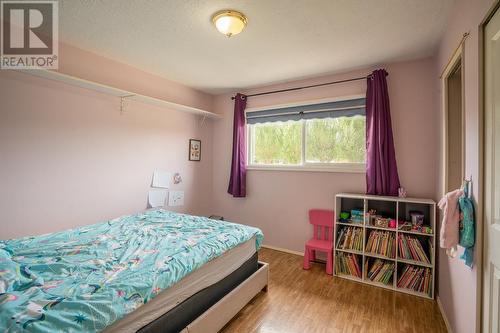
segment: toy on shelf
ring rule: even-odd
[[[340,213],[340,217],[339,222],[346,223],[350,222],[349,221],[350,213],[346,211],[343,211]]]
[[[390,227],[389,226],[389,223],[391,219],[389,218],[385,218],[378,216],[374,218],[374,222],[373,225],[377,227],[386,228]]]
[[[406,231],[411,231],[412,229],[412,223],[410,222],[402,221],[398,221],[398,226],[399,230]]]
[[[428,234],[432,234],[433,232],[432,228],[429,226],[426,226],[422,227],[422,232]]]
[[[351,217],[350,218],[352,223],[357,223],[361,224],[364,223],[364,213],[362,209],[352,209],[350,215],[351,213]]]
[[[382,217],[378,215],[377,216],[377,211],[374,209],[370,209],[366,214],[366,220],[369,225],[374,225],[374,219],[377,217]]]
[[[398,224],[398,229],[402,231],[407,231],[418,232],[426,234],[432,234],[433,232],[432,228],[429,226],[419,225],[415,225],[411,222],[407,221],[399,221]]]
[[[369,222],[371,222],[371,218],[377,216],[377,211],[374,209],[370,209],[366,214],[366,220]]]
[[[412,224],[415,226],[422,226],[424,223],[424,215],[422,212],[416,211],[410,211],[409,213],[411,218]]]
[[[374,209],[370,209],[366,214],[367,220],[369,225],[382,228],[396,228],[396,220],[391,218],[386,218],[381,215],[378,215],[376,210]]]

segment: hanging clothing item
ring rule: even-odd
[[[459,201],[459,205],[462,219],[461,219],[459,227],[459,245],[464,247],[464,253],[460,258],[464,260],[466,265],[472,268],[473,262],[473,252],[475,241],[475,231],[474,210],[474,206],[472,201],[469,197],[468,192],[469,183],[467,181],[463,187],[464,195],[460,197]]]
[[[447,256],[454,257],[456,254],[456,248],[459,242],[459,232],[460,212],[458,202],[460,197],[465,193],[460,189],[448,193],[439,201],[438,206],[443,212],[443,218],[440,231],[440,247],[446,249]]]

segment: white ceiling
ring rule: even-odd
[[[216,93],[348,70],[365,66],[429,56],[434,51],[445,25],[454,0],[216,0],[61,0],[60,5],[60,37],[63,41],[134,66],[144,70],[210,93]],[[247,28],[240,34],[229,39],[217,32],[210,22],[213,12],[228,8],[242,11],[250,19]]]

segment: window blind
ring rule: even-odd
[[[365,115],[365,98],[359,98],[355,99],[343,100],[338,101],[298,106],[287,107],[247,112],[246,115],[247,124],[255,124],[259,123],[293,121],[304,119],[319,119],[326,118],[349,117],[360,115]]]

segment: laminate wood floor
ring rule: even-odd
[[[270,278],[268,292],[261,292],[226,325],[222,332],[227,333],[237,332],[283,333],[372,332],[409,333],[432,332],[447,332],[445,325],[436,302],[339,278],[326,275],[324,271],[324,265],[314,263],[309,271],[302,270],[302,257],[268,249],[262,249],[259,253],[259,260],[270,263]]]

